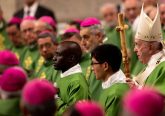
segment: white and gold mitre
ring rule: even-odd
[[[139,21],[139,22],[137,30],[135,37],[135,39],[140,39],[146,41],[162,41],[163,37],[162,38],[161,26],[160,19],[159,8],[157,4],[157,10],[154,20],[153,20],[147,16],[148,15],[144,12],[143,7],[142,5],[142,7],[140,16]]]

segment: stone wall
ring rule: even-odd
[[[66,21],[70,19],[78,18],[82,18],[90,16],[94,16],[98,17],[99,15],[99,7],[104,3],[108,2],[119,3],[120,0],[40,0],[41,4],[42,4],[51,9],[55,12],[56,16],[58,21]],[[22,3],[23,0],[0,0],[0,4],[4,12],[4,17],[7,19],[11,18],[12,14],[17,10],[21,8],[23,4]]]

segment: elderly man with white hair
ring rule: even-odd
[[[130,79],[127,80],[130,86],[136,85],[136,86],[140,87],[149,86],[154,87],[164,94],[165,92],[165,90],[163,89],[165,85],[165,77],[164,79],[165,71],[165,54],[163,48],[163,44],[162,40],[163,40],[161,31],[161,27],[159,9],[157,5],[157,11],[156,15],[153,20],[147,16],[142,7],[139,23],[136,35],[135,36],[135,46],[134,50],[137,54],[138,58],[143,64],[147,65],[145,69],[132,80],[134,81],[130,81]]]

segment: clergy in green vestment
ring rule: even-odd
[[[58,71],[54,70],[53,63],[53,56],[56,49],[57,45],[56,37],[50,32],[46,31],[41,32],[38,36],[38,41],[37,39],[38,47],[39,51],[41,56],[37,62],[37,66],[35,72],[35,77],[42,78],[44,78],[52,82],[54,82],[53,77],[55,77],[57,72]]]
[[[41,46],[38,46],[40,53],[40,57],[37,59],[35,69],[35,73],[33,77],[45,78],[49,80],[51,80],[54,75],[56,75],[56,72],[53,67],[52,62],[53,52],[54,50],[52,49],[56,49],[57,42],[56,34],[54,29],[57,28],[54,26],[56,26],[54,21],[51,17],[47,16],[44,16],[35,22],[34,30],[33,30],[36,35],[37,35],[37,39],[39,37],[39,39],[42,38],[49,38],[49,40],[48,41],[43,39],[41,43]],[[42,34],[40,38],[39,36],[40,36],[40,34]],[[47,30],[47,34],[45,33]],[[54,41],[51,41],[52,40]]]
[[[96,80],[95,75],[93,73],[92,69],[90,65],[91,61],[91,55],[90,55],[92,50],[96,47],[102,44],[105,36],[104,35],[104,31],[102,27],[101,23],[97,18],[93,17],[89,17],[85,19],[84,20],[81,24],[80,37],[81,35],[82,41],[81,39],[82,48],[83,48],[85,52],[83,56],[84,58],[88,58],[86,60],[81,62],[80,63],[83,67],[84,63],[87,67],[85,78],[86,78],[89,84],[89,88],[91,95],[91,99],[95,100],[99,100],[98,99],[100,95],[100,91],[102,90],[101,86],[101,82],[100,80]]]
[[[136,35],[135,36],[135,47],[134,49],[137,54],[138,58],[142,63],[146,65],[146,67],[143,71],[133,78],[133,81],[129,80],[128,79],[129,83],[127,83],[131,86],[136,86],[141,88],[142,87],[146,86],[153,87],[160,91],[161,93],[165,94],[165,92],[163,88],[165,87],[165,80],[164,76],[165,64],[164,66],[165,59],[164,44],[162,41],[163,39],[161,31],[160,16],[159,12],[159,8],[157,6],[157,11],[153,21],[150,17],[149,18],[143,10],[143,6],[142,8],[139,23]],[[152,23],[152,27],[151,25]]]
[[[13,47],[11,49],[16,55],[17,57],[20,61],[21,62],[24,57],[25,52],[26,50],[25,43],[23,37],[21,37],[20,24],[22,20],[20,18],[16,17],[12,17],[8,23],[6,29],[6,31],[10,40],[11,40]]]
[[[89,53],[85,53],[85,51],[82,45],[81,44],[81,37],[79,32],[80,31],[74,28],[69,28],[65,30],[63,35],[62,36],[62,41],[72,41],[78,43],[80,45],[82,52],[82,56],[80,61],[80,65],[82,69],[84,76],[86,79],[87,80],[88,80],[91,72],[90,66],[89,68],[91,62],[91,58]]]
[[[24,70],[20,67],[13,67],[6,69],[2,75],[1,74],[0,85],[0,116],[21,116],[20,103],[21,92],[23,87],[26,83],[27,80],[27,76]],[[10,84],[9,82],[10,80]]]
[[[55,85],[59,88],[59,92],[57,97],[56,95],[57,105],[57,115],[61,116],[64,111],[65,111],[67,107],[75,103],[76,101],[85,99],[89,99],[90,96],[87,82],[84,77],[82,71],[81,67],[79,64],[79,62],[81,58],[82,52],[80,46],[75,42],[69,41],[66,41],[62,42],[58,45],[53,58],[54,68],[57,70],[61,71],[60,78],[53,84]]]
[[[27,72],[30,78],[32,78],[33,77],[36,66],[36,64],[39,58],[40,57],[39,52],[37,48],[37,36],[35,32],[34,34],[35,21],[36,20],[30,17],[26,17],[28,18],[24,18],[21,24],[20,28],[25,41],[25,43],[27,47],[26,52],[25,50],[24,58],[22,60],[22,64],[21,64],[23,67]]]
[[[78,30],[74,28],[69,28],[65,30],[63,35],[62,36],[62,41],[73,41],[79,44],[81,48],[83,53],[80,61],[80,65],[82,69],[83,74],[85,78],[89,84],[90,92],[91,90],[92,96],[91,94],[92,99],[97,100],[98,100],[100,93],[99,93],[101,89],[100,82],[101,81],[97,81],[92,71],[92,69],[90,65],[91,63],[91,56],[89,52],[85,52],[85,48],[84,47],[81,43],[82,39],[81,41],[81,37],[79,33],[79,30]]]
[[[37,20],[35,23],[34,29],[34,33],[36,34],[38,39],[42,38],[44,39],[40,40],[41,42],[41,46],[38,46],[39,49],[38,49],[40,53],[40,56],[36,63],[35,70],[34,78],[35,77],[44,78],[48,79],[49,77],[49,81],[52,77],[53,71],[54,69],[52,64],[53,52],[54,50],[52,49],[56,49],[57,42],[56,42],[57,40],[55,36],[55,34],[53,28],[51,24],[53,23],[53,19],[52,18],[48,16],[43,16],[45,17],[41,17],[41,19]],[[47,39],[45,42],[44,38],[49,38],[48,42]],[[40,36],[41,34],[41,38]],[[52,40],[54,41],[51,41]]]
[[[129,90],[129,87],[126,82],[126,77],[120,68],[121,63],[122,59],[122,55],[120,50],[117,46],[110,44],[104,44],[95,48],[92,52],[92,62],[91,64],[95,75],[97,80],[101,80],[102,82],[102,87],[103,89],[100,94],[101,94],[99,101],[102,105],[104,108],[106,115],[107,116],[118,116],[118,115],[122,108],[121,105],[122,105],[121,103],[123,95]]]

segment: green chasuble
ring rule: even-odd
[[[165,95],[165,61],[164,61],[160,63],[152,72],[147,78],[145,82],[145,86],[149,86],[153,87],[157,89],[162,93]]]
[[[27,71],[28,75],[30,78],[34,76],[34,73],[36,68],[36,64],[40,56],[36,45],[31,45],[30,47],[29,45],[24,56],[24,59],[22,61],[22,67]]]
[[[119,112],[120,112],[122,107],[121,108],[122,104],[122,98],[129,89],[128,85],[125,83],[116,83],[114,84],[108,88],[104,89],[101,94],[99,101],[101,103],[105,110],[106,116],[118,116]]]
[[[9,39],[5,30],[6,26],[5,22],[6,21],[2,20],[0,22],[0,50],[9,49],[13,48],[12,47],[12,43]]]
[[[59,98],[56,99],[57,107],[58,107],[57,111],[57,115],[60,116],[61,116],[64,111],[65,111],[67,107],[75,103],[76,101],[85,99],[89,99],[89,92],[87,83],[85,79],[82,74],[83,73],[74,73],[76,74],[72,74],[68,76],[61,78],[57,80],[57,86],[59,89]]]
[[[84,53],[86,54],[83,54],[80,62],[80,66],[81,66],[83,74],[86,80],[88,81],[90,74],[90,72],[88,68],[91,64],[91,57],[89,53]]]
[[[21,113],[19,103],[19,98],[12,98],[10,99],[0,100],[0,116],[21,116]]]
[[[35,77],[37,77],[43,79],[44,78],[50,81],[50,82],[54,82],[53,79],[53,77],[55,77],[57,73],[57,69],[56,71],[53,66],[53,61],[51,60],[47,61],[49,60],[45,61],[43,58],[44,57],[40,57],[38,61],[37,66]],[[43,61],[41,60],[43,59]]]
[[[15,47],[13,46],[11,50],[13,51],[11,52],[14,52],[17,57],[21,63],[23,58],[24,60],[24,56],[26,52],[27,47],[26,47],[22,45],[23,46]]]
[[[107,39],[106,41],[105,39],[105,43],[107,43],[115,45],[119,47],[120,49],[120,37],[119,32],[116,31],[115,27],[111,27],[110,29],[110,27],[106,27],[105,30],[106,35]]]
[[[88,81],[89,85],[89,89],[91,94],[91,99],[97,101],[98,101],[102,91],[102,88],[101,83],[103,83],[99,80],[96,80],[96,78],[92,70],[91,65],[89,69],[91,70],[90,77]]]
[[[96,78],[92,70],[91,63],[91,55],[88,53],[87,53],[83,55],[80,62],[81,67],[86,80],[87,80],[89,86],[89,90],[91,94],[91,99],[98,101],[100,94],[101,90],[102,92],[101,82],[100,80],[96,80]]]

